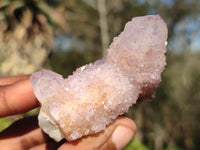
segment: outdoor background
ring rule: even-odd
[[[137,125],[137,133],[135,138],[124,150],[200,150],[200,49],[200,0],[105,0],[22,0],[0,0],[0,77],[25,74],[30,74],[43,68],[47,68],[62,74],[65,78],[74,71],[78,67],[82,65],[101,58],[111,42],[114,36],[117,36],[123,29],[126,22],[137,16],[152,14],[160,14],[167,24],[169,33],[168,38],[167,55],[167,65],[162,77],[163,80],[155,94],[155,98],[149,102],[145,102],[134,105],[126,115],[134,120]],[[15,120],[25,116],[37,113],[37,108],[29,113],[0,119],[0,131],[9,125]]]

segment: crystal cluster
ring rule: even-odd
[[[31,81],[35,95],[41,104],[41,108],[39,116],[39,125],[44,131],[57,141],[58,141],[65,137],[68,141],[75,140],[85,135],[94,134],[106,128],[106,125],[110,124],[118,116],[128,111],[128,108],[138,100],[151,98],[153,92],[161,80],[161,74],[166,64],[165,57],[167,34],[167,29],[166,25],[159,15],[151,15],[147,16],[139,17],[134,18],[126,24],[124,31],[117,37],[115,37],[104,58],[93,63],[78,68],[72,75],[65,79],[60,75],[52,71],[44,70],[34,73],[31,77]]]

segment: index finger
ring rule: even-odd
[[[27,79],[31,76],[29,75],[18,75],[20,76],[15,76],[5,77],[1,77],[0,80],[0,84],[1,86],[11,84],[18,81],[22,80]]]
[[[33,91],[31,83],[29,79],[28,77],[28,79],[20,80],[8,85],[2,86],[0,86],[0,117],[17,114],[23,113],[38,106],[39,104],[33,93]]]

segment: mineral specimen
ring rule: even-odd
[[[128,111],[128,108],[138,100],[151,98],[153,92],[161,80],[161,74],[166,64],[164,54],[166,50],[167,30],[166,25],[159,15],[149,15],[151,16],[136,17],[126,24],[124,31],[117,37],[115,37],[107,52],[106,56],[102,59],[90,64],[78,68],[72,75],[65,79],[60,75],[51,71],[45,70],[34,73],[31,77],[31,81],[35,95],[41,104],[41,108],[39,116],[39,125],[44,131],[57,141],[65,138],[70,141],[75,140],[85,135],[94,134],[106,128],[106,126],[116,119],[116,117]]]

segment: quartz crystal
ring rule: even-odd
[[[66,79],[54,72],[47,70],[42,70],[33,74],[30,79],[32,84],[35,95],[41,104],[41,108],[39,116],[39,126],[51,137],[58,141],[64,138],[70,141],[75,140],[83,136],[94,134],[105,129],[107,125],[114,121],[117,117],[128,111],[128,108],[138,100],[150,99],[155,89],[161,80],[161,74],[166,64],[165,57],[167,34],[167,26],[159,15],[150,15],[148,16],[136,17],[126,24],[123,32],[117,37],[115,37],[108,50],[104,58],[93,63],[80,67],[71,75]]]

